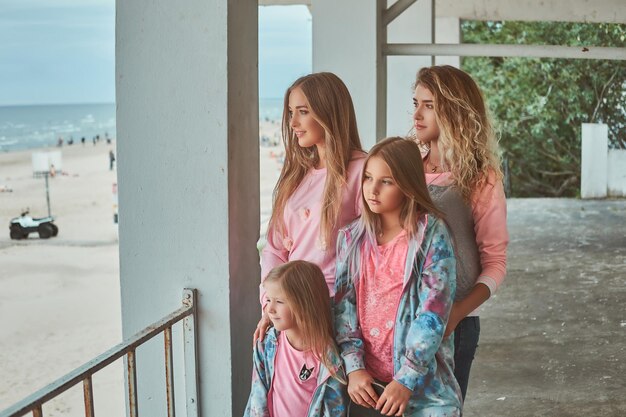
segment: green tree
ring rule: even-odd
[[[474,76],[484,92],[501,135],[500,142],[508,165],[512,196],[578,196],[580,186],[581,123],[606,123],[609,128],[610,147],[626,149],[626,61],[475,57],[467,57],[462,60],[462,68]],[[626,25],[542,22],[492,22],[464,21],[462,25],[463,42],[489,44],[517,44],[626,47]]]

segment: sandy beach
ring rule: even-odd
[[[115,147],[101,142],[94,146],[90,144],[5,153],[0,153],[0,191],[0,223],[0,315],[3,319],[0,324],[0,411],[20,400],[122,341],[119,272],[118,227],[113,221],[113,184],[117,181],[116,170],[109,171],[108,152]],[[8,227],[10,219],[18,216],[27,207],[34,218],[47,216],[47,210],[44,178],[32,178],[31,153],[62,150],[62,171],[49,180],[51,210],[59,229],[58,236],[43,241],[33,232],[27,240],[10,240]],[[97,415],[124,415],[123,364],[119,361],[94,377],[94,393]],[[264,224],[269,218],[272,190],[280,171],[279,155],[281,147],[260,146],[261,172],[261,220]],[[84,416],[81,385],[45,405],[43,413],[47,416]],[[279,126],[276,122],[262,121],[260,133],[274,139]]]
[[[31,150],[0,154],[0,185],[13,191],[0,191],[0,317],[6,318],[0,323],[0,373],[3,377],[0,383],[0,410],[39,389],[121,341],[121,325],[117,227],[113,220],[113,185],[116,181],[116,170],[109,171],[108,151],[114,146],[101,143],[35,150],[44,152],[62,150],[63,163],[54,178],[49,179],[51,211],[59,228],[59,236],[47,240],[39,239],[35,232],[26,240],[10,240],[8,226],[11,218],[19,216],[21,210],[29,207],[32,217],[45,217],[47,210],[44,178],[32,178]],[[72,410],[80,411],[83,393],[78,389],[69,392],[44,408],[46,415],[73,415]],[[113,398],[114,383],[123,380],[119,371],[108,371],[94,382],[101,398]],[[116,415],[116,404],[123,405],[123,390],[119,390],[119,401],[101,401],[105,415]]]

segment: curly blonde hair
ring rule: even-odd
[[[415,86],[421,85],[430,91],[434,98],[435,115],[440,132],[438,147],[441,158],[440,164],[451,171],[452,180],[459,189],[465,201],[471,202],[473,194],[495,179],[502,179],[501,161],[498,142],[482,92],[471,76],[462,70],[447,65],[422,68],[417,75]],[[421,146],[426,146],[418,141]]]

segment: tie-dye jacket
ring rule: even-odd
[[[278,343],[278,331],[272,327],[267,332],[263,342],[257,342],[253,356],[253,369],[251,390],[244,417],[270,417],[270,412],[268,406],[268,394],[271,388],[274,374],[274,366]],[[331,375],[329,370],[321,362],[318,376],[318,383],[309,406],[307,417],[345,417],[349,400],[346,385]],[[332,359],[338,377],[347,382],[347,380],[341,358],[335,355]]]
[[[420,217],[417,238],[410,238],[403,280],[403,289],[396,316],[393,341],[394,379],[414,392],[403,415],[407,416],[459,416],[461,408],[461,395],[453,373],[454,359],[454,345],[452,336],[442,340],[454,298],[456,283],[456,262],[448,229],[442,220],[430,215]],[[353,253],[347,253],[358,224],[358,220],[341,230],[339,236],[336,274],[335,317],[336,338],[348,373],[365,368],[364,348],[357,313],[356,298],[359,275],[351,279],[352,255],[361,263],[361,245],[354,246]]]

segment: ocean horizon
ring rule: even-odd
[[[83,137],[86,144],[91,144],[98,136],[101,141],[108,137],[114,139],[116,135],[116,103],[85,103],[83,104],[45,104],[0,106],[0,152],[8,152],[57,146],[60,137],[63,141],[63,146],[70,144],[80,144]],[[259,103],[259,120],[280,120],[282,115],[283,98],[260,98]]]

